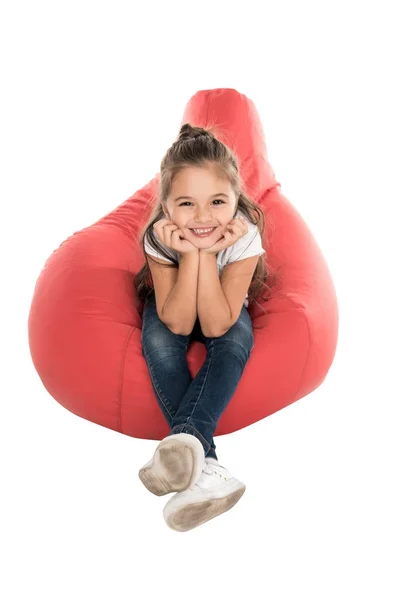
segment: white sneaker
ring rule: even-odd
[[[170,528],[181,532],[190,530],[231,509],[240,499],[244,493],[246,486],[240,481],[232,476],[227,469],[220,465],[216,459],[206,458],[203,470],[198,481],[185,491],[175,494],[166,504],[163,511],[164,519]]]
[[[153,458],[140,469],[139,474],[140,479],[147,489],[157,496],[161,496],[173,492],[179,492],[185,490],[195,483],[200,478],[205,461],[204,448],[200,441],[193,435],[185,433],[181,433],[168,436],[160,442],[155,451]]]

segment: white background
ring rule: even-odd
[[[395,15],[396,2],[206,2],[80,2],[3,2],[0,10],[1,110],[1,347],[1,561],[0,596],[5,600],[30,599],[221,598],[319,599],[399,598],[399,400],[399,132],[399,22]],[[32,364],[28,346],[27,321],[34,285],[47,258],[68,236],[102,217],[147,183],[158,172],[160,160],[176,136],[186,103],[197,90],[231,86],[254,101],[263,122],[269,159],[284,193],[304,217],[321,247],[335,281],[340,311],[339,341],[335,360],[324,383],[315,392],[255,425],[216,440],[219,461],[248,486],[245,495],[231,511],[187,533],[172,532],[164,522],[161,510],[169,497],[155,497],[146,490],[137,477],[138,469],[152,456],[157,443],[121,435],[70,414],[46,392]]]

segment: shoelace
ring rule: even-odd
[[[220,473],[220,472],[213,468],[211,464],[207,463],[205,463],[205,465],[203,469],[204,472],[210,475],[214,473],[218,475],[222,479],[227,480],[228,478]]]

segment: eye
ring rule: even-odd
[[[217,201],[222,203],[223,205],[225,202],[225,201],[221,199],[216,199],[212,202],[216,202]],[[178,205],[181,206],[182,206],[186,204],[192,204],[191,202],[188,201],[184,202]]]

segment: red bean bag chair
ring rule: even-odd
[[[141,345],[141,314],[137,306],[133,278],[143,265],[144,257],[139,240],[141,230],[150,215],[157,190],[158,173],[154,179],[103,218],[66,239],[49,257],[40,273],[33,293],[28,322],[29,343],[33,363],[44,386],[51,396],[71,412],[85,419],[135,438],[162,440],[170,431],[156,400]],[[207,128],[211,125],[215,134],[234,151],[238,157],[246,192],[263,210],[272,226],[265,226],[263,243],[270,272],[279,275],[266,300],[258,299],[260,306],[251,303],[248,308],[254,327],[254,348],[240,382],[215,431],[216,436],[231,433],[263,419],[312,392],[324,381],[335,355],[338,332],[338,310],[336,294],[326,261],[304,220],[282,193],[268,160],[261,122],[253,102],[232,88],[198,91],[188,102],[182,121]],[[206,358],[205,346],[195,340],[188,350],[188,365],[193,378]]]

